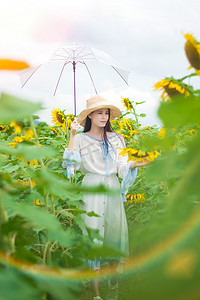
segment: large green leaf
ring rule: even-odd
[[[11,147],[4,143],[6,142],[1,142],[0,145],[0,152],[4,154],[11,155],[22,156],[26,158],[27,160],[31,160],[38,159],[36,160],[42,159],[53,158],[57,156],[58,152],[58,150],[50,146],[42,146],[28,145],[24,143],[21,144],[21,143],[16,146],[15,148]]]
[[[42,290],[47,292],[48,296],[50,295],[50,299],[55,300],[80,300],[81,294],[81,285],[79,280],[70,280],[66,278],[64,279],[60,279],[52,278],[49,276],[34,276],[38,286]]]
[[[118,190],[114,189],[109,189],[104,186],[105,185],[100,185],[91,187],[84,185],[79,185],[71,184],[68,180],[67,182],[67,178],[62,175],[55,172],[51,171],[46,168],[42,168],[31,174],[34,180],[38,181],[37,182],[36,189],[42,193],[49,192],[49,193],[57,196],[64,200],[65,199],[69,196],[69,197],[73,196],[74,193],[77,199],[77,194],[78,192],[89,193],[107,193],[112,195],[115,193],[119,192]]]
[[[41,147],[36,146],[32,146],[24,144],[20,144],[16,147],[15,151],[15,155],[23,155],[27,160],[31,160],[35,159],[39,160],[40,159],[44,159],[56,157],[57,153],[58,155],[58,150],[55,149],[55,148],[48,146],[39,146]]]
[[[31,284],[17,272],[11,269],[5,268],[0,270],[0,299],[3,300],[28,300],[26,299],[33,300],[38,299],[42,296],[40,291]]]
[[[181,125],[181,126],[186,125],[192,123],[196,124],[195,123],[199,124],[200,116],[200,101],[199,97],[191,97],[193,96],[185,98],[186,97],[178,97],[172,102],[162,102],[158,110],[158,114],[164,123],[165,126]]]
[[[62,245],[67,247],[71,247],[72,245],[73,237],[70,232],[63,230],[61,223],[57,220],[56,216],[47,212],[44,208],[38,207],[34,207],[31,205],[22,203],[24,204],[14,202],[10,196],[4,194],[2,198],[2,203],[5,208],[9,208],[13,209],[16,213],[30,221],[36,228],[41,229],[46,229],[48,230],[49,238],[53,241],[57,240]]]
[[[93,259],[94,259],[96,255],[96,257],[113,257],[123,257],[123,253],[115,248],[107,245],[101,245],[103,246],[98,246],[94,247],[90,250],[87,253],[88,258]]]
[[[172,151],[167,154],[169,155],[159,157],[152,163],[146,168],[146,175],[145,182],[148,184],[153,183],[155,184],[156,182],[164,180],[169,179],[174,176],[179,177],[183,174],[185,166],[184,160],[184,156],[182,155],[178,155],[173,151]]]
[[[17,97],[5,94],[2,94],[0,100],[0,120],[3,121],[21,120],[28,117],[34,113],[35,112],[41,109],[41,104],[36,103],[32,103],[18,98]]]

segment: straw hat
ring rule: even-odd
[[[82,111],[79,115],[77,119],[78,123],[82,126],[86,125],[85,124],[86,119],[88,115],[89,114],[94,111],[103,108],[109,108],[110,110],[110,120],[112,120],[122,115],[122,114],[119,108],[118,108],[114,105],[110,103],[104,98],[98,95],[95,95],[95,96],[87,100],[86,101],[86,106],[87,108]]]

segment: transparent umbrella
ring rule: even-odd
[[[102,91],[115,88],[123,85],[128,85],[128,79],[129,71],[124,69],[118,62],[105,52],[90,47],[70,46],[59,48],[46,60],[41,64],[37,66],[34,66],[23,71],[19,74],[22,86],[22,88],[26,87],[30,89],[42,91],[54,96],[57,95],[63,95],[71,93],[73,90],[74,100],[74,114],[76,117],[77,103],[77,98],[76,94],[77,90],[81,93],[95,93],[97,94]]]

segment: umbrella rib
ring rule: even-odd
[[[81,51],[82,52],[88,47],[85,47],[79,51],[76,55],[76,59],[80,59],[78,58],[82,59],[80,58],[91,55],[91,53],[85,54],[83,53],[81,57],[80,53],[81,55]],[[66,48],[63,48],[63,50],[71,57],[69,58],[73,58],[73,56],[68,52]],[[92,54],[94,55],[93,52]],[[90,58],[93,59],[95,58]]]
[[[81,52],[82,52],[88,47],[81,47],[83,48],[79,47],[80,49],[80,50],[76,55],[76,59],[78,59]],[[80,55],[80,57],[81,57],[81,56]]]
[[[57,60],[63,60],[63,58],[57,59],[58,58],[54,58],[56,59],[52,58],[51,61],[55,60],[59,61]],[[71,58],[66,59],[65,57],[65,61],[69,61],[69,59],[71,63],[73,61],[72,58]],[[77,56],[76,60],[79,59],[79,60],[79,61],[76,62],[80,62],[81,59],[82,60],[84,60],[85,58],[82,59],[81,57],[78,58]],[[94,60],[94,58],[89,58],[91,57],[87,58],[86,59],[89,60]],[[96,60],[95,59],[95,61],[96,61]]]
[[[72,57],[73,56],[69,53],[71,52],[69,52],[64,48],[61,49],[65,49],[64,50],[70,57],[71,59]]]
[[[59,57],[60,57],[60,61],[61,60],[63,60],[62,57],[64,58],[67,60],[73,59],[72,55],[69,54],[71,53],[68,53],[64,48],[65,52],[69,55],[69,58],[66,59],[66,57],[66,56],[59,54],[54,54],[51,59],[52,60],[59,60],[59,59],[56,58]],[[83,59],[84,61],[85,57],[87,60],[93,60],[97,61],[97,59],[93,57],[91,57],[87,58],[86,56],[91,56],[91,53],[84,54],[81,56],[78,55],[82,52],[78,52],[80,53],[76,55],[76,60],[79,59]],[[93,52],[92,55],[94,55]]]
[[[77,56],[79,56],[81,52],[84,52],[82,51],[86,48],[85,47],[81,49],[80,50],[78,54],[77,52]]]
[[[86,53],[88,54],[83,54],[83,56],[80,56],[80,58],[85,57],[83,58],[84,60],[86,56],[91,56],[91,53]],[[90,59],[94,60],[94,57],[90,57],[88,58],[85,59]],[[97,60],[96,57],[95,60]]]
[[[128,86],[129,84],[128,83],[123,76],[119,73],[115,67],[111,65],[111,66],[118,74],[124,81]]]
[[[96,93],[97,94],[98,94],[96,88],[92,77],[88,67],[86,63],[85,62],[81,62],[79,63],[83,63],[85,66],[88,72],[93,85],[94,89]]]
[[[68,62],[66,63],[66,61],[62,68],[61,72],[56,85],[56,88],[55,88],[53,96],[55,96],[55,95],[57,91],[58,86],[63,72],[66,65],[67,64],[70,62]]]
[[[31,74],[21,87],[22,89],[25,85],[34,74],[42,65],[42,64],[38,66]]]
[[[55,57],[59,57],[67,59],[66,58],[66,56],[59,54],[54,54]],[[53,60],[54,60],[54,58],[50,59]],[[69,53],[69,55],[70,55],[70,54]]]
[[[63,48],[66,53],[70,56],[70,58],[74,60],[74,57],[68,52],[67,52],[66,48]],[[77,59],[79,54],[85,49],[85,46],[83,50],[82,48],[81,51],[76,55],[76,59]]]
[[[86,49],[87,49],[87,47],[83,47],[85,48],[83,49],[77,54],[77,59],[79,55],[80,59],[82,59],[83,58],[84,60],[86,56],[91,56],[91,54],[94,55],[92,51],[92,53],[88,53],[84,54],[84,52],[81,57],[80,55],[81,53],[82,52]],[[95,58],[92,57],[88,59],[92,59],[92,60]],[[87,59],[89,58],[86,58]]]

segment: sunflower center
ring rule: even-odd
[[[169,86],[165,86],[165,90],[170,97],[181,95],[177,90],[176,88],[170,88]]]
[[[138,151],[137,153],[133,154],[131,153],[130,155],[134,157],[140,158],[141,157],[147,157],[148,155],[148,153],[146,152],[144,152],[139,155]]]
[[[64,123],[64,120],[63,115],[58,112],[56,112],[56,117],[58,121],[62,124]]]

